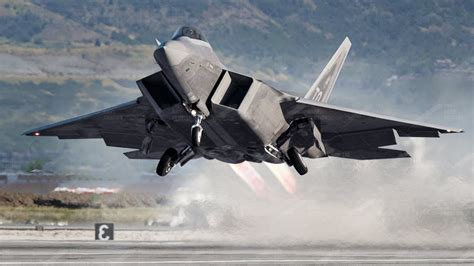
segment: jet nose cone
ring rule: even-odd
[[[189,51],[185,46],[178,42],[168,42],[165,46],[161,47],[154,52],[154,56],[159,65],[163,68],[170,66],[175,66],[180,64],[183,60],[189,56]]]

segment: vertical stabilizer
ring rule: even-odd
[[[351,47],[351,43],[348,37],[346,37],[338,49],[328,63],[317,79],[311,87],[305,96],[305,98],[321,102],[327,102],[329,98],[338,76]]]

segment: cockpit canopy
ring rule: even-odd
[[[178,28],[172,37],[172,40],[176,40],[177,39],[184,36],[193,39],[200,40],[205,42],[209,42],[208,41],[204,35],[197,29],[194,27],[187,26],[183,26],[179,28]]]

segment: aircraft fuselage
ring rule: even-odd
[[[195,112],[201,113],[202,117],[201,125],[204,133],[199,147],[194,147],[194,152],[208,159],[217,159],[225,162],[234,163],[245,161],[283,163],[281,159],[272,155],[264,150],[269,145],[275,144],[276,140],[289,126],[280,108],[280,102],[288,100],[292,100],[296,98],[283,93],[256,79],[228,71],[218,58],[209,43],[185,36],[180,36],[164,43],[155,51],[154,56],[162,71],[164,78],[169,85],[167,89],[171,90],[170,94],[177,98],[170,104],[162,107],[158,104],[153,104],[160,117],[168,126],[186,139],[190,140],[190,130],[195,120]],[[160,93],[155,96],[160,99]]]

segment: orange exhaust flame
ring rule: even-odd
[[[265,183],[263,179],[256,170],[250,163],[246,161],[238,164],[229,164],[234,171],[259,197],[265,197],[267,193]]]
[[[296,180],[293,174],[288,166],[284,164],[275,164],[265,163],[264,161],[264,163],[278,180],[286,191],[291,194],[294,194],[296,191]]]

